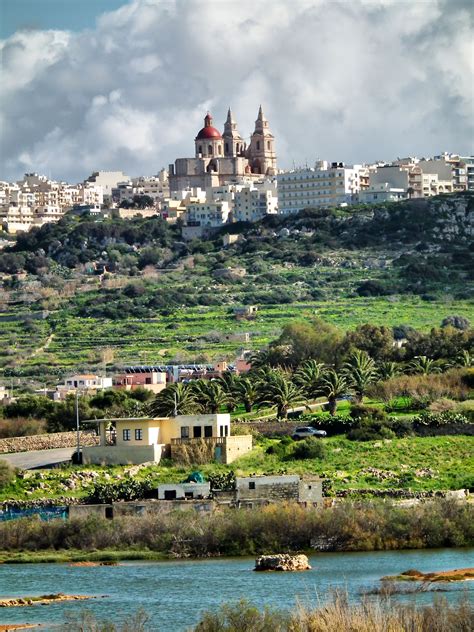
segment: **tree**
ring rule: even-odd
[[[328,398],[328,405],[330,415],[335,415],[337,408],[337,399],[346,394],[348,390],[348,384],[345,376],[331,369],[322,377],[321,384],[322,393]]]
[[[346,378],[348,384],[355,394],[356,401],[361,402],[369,386],[377,380],[377,369],[374,361],[365,351],[355,350],[349,357],[343,368],[343,373]]]
[[[443,319],[441,323],[441,327],[444,328],[449,326],[459,330],[464,331],[471,329],[470,321],[465,317],[456,315],[452,315]]]
[[[337,361],[341,353],[342,334],[337,328],[319,319],[315,319],[311,321],[303,323],[291,323],[285,326],[278,340],[270,345],[270,350],[276,346],[286,348],[286,360],[293,366],[297,366],[309,359],[313,359],[328,364],[332,364]]]
[[[390,361],[380,363],[377,367],[377,374],[380,381],[386,381],[393,378],[398,376],[401,372],[399,364],[395,363],[397,362]]]
[[[256,379],[251,379],[248,377],[241,377],[236,384],[236,394],[238,401],[242,403],[247,413],[251,412],[253,407],[257,401],[259,393]]]
[[[409,373],[414,374],[427,375],[441,372],[440,366],[437,366],[434,360],[423,355],[414,358],[408,365],[408,369]]]
[[[206,413],[215,414],[219,413],[222,406],[226,405],[228,401],[228,397],[221,385],[217,380],[208,380],[200,379],[190,383],[189,387],[194,394],[195,399],[202,412]]]
[[[55,404],[52,400],[45,396],[25,395],[4,406],[4,417],[11,418],[19,417],[40,419],[44,418],[55,409]]]
[[[319,363],[315,360],[308,360],[300,366],[294,375],[294,381],[301,389],[307,399],[314,399],[321,394],[321,379],[325,371],[325,366],[323,363]]]
[[[227,403],[226,401],[227,411],[230,413],[234,411],[237,405],[238,400],[238,396],[237,389],[238,378],[236,374],[230,371],[225,371],[217,381],[222,387],[227,397]]]
[[[280,419],[287,419],[288,409],[299,401],[302,396],[302,393],[298,386],[292,382],[279,370],[273,370],[270,376],[270,379],[266,382],[259,382],[259,393],[258,403],[260,406],[265,405],[269,405],[277,408],[277,417]]]
[[[192,414],[200,412],[200,407],[196,399],[195,394],[188,384],[179,382],[171,384],[161,391],[148,406],[149,414],[158,417],[171,417],[177,415],[181,415]]]
[[[391,328],[383,326],[379,326],[367,323],[359,326],[353,331],[347,332],[344,341],[344,345],[348,347],[355,347],[360,350],[365,352],[375,360],[387,360],[393,355],[394,339],[393,332]]]

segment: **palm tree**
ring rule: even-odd
[[[309,400],[314,399],[321,394],[321,379],[325,371],[325,366],[323,363],[319,363],[315,360],[308,360],[302,364],[294,374],[294,381],[301,389],[307,398]]]
[[[414,358],[408,365],[408,371],[412,374],[427,375],[435,373],[440,373],[441,371],[440,367],[436,365],[434,360],[424,355]]]
[[[356,397],[356,401],[361,402],[368,386],[375,382],[377,378],[377,369],[374,361],[365,351],[355,350],[349,357],[343,368],[343,373],[347,380],[349,386],[353,391]]]
[[[378,379],[381,381],[386,381],[393,378],[398,376],[402,372],[399,366],[396,362],[390,361],[385,361],[387,362],[382,362],[378,365],[377,369]]]
[[[269,376],[270,379],[266,382],[259,382],[259,389],[260,393],[258,399],[258,405],[269,405],[277,408],[277,417],[280,419],[286,419],[290,407],[298,402],[302,398],[302,393],[298,386],[291,381],[279,370],[273,370]]]
[[[238,401],[238,397],[237,388],[238,378],[236,374],[230,371],[226,371],[216,380],[221,386],[225,393],[227,397],[226,407],[228,412],[230,413],[234,411],[237,405]]]
[[[228,399],[227,395],[220,383],[216,380],[208,380],[200,379],[190,383],[190,387],[200,407],[204,413],[216,414],[220,411],[221,407],[227,403]]]
[[[462,350],[450,364],[450,366],[455,367],[472,367],[474,364],[474,358],[472,354],[467,350]]]
[[[235,393],[237,398],[244,406],[247,413],[252,411],[252,409],[258,398],[259,392],[256,379],[252,380],[247,377],[242,377],[237,380]]]
[[[321,391],[328,399],[328,406],[330,415],[335,415],[337,408],[337,399],[346,394],[348,389],[348,384],[346,378],[343,374],[338,373],[331,368],[323,377],[321,380]]]
[[[162,416],[167,417],[178,415],[192,414],[200,412],[200,407],[192,391],[187,384],[178,382],[171,384],[155,396],[148,406],[148,410],[149,414],[158,417]]]

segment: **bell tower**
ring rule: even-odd
[[[234,119],[230,108],[229,107],[226,121],[224,125],[223,142],[224,140],[224,157],[235,157],[243,155],[245,151],[245,144],[237,129],[237,125]]]
[[[274,137],[269,128],[268,122],[263,113],[260,105],[257,119],[255,123],[255,129],[252,135],[248,155],[249,160],[253,173],[260,173],[263,175],[274,175],[276,172],[276,156],[274,148]]]

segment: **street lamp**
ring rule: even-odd
[[[75,406],[76,412],[76,433],[77,437],[76,460],[76,464],[79,465],[80,461],[80,430],[79,407],[79,390],[77,387],[76,390]]]

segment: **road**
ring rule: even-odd
[[[70,460],[75,448],[70,447],[68,448],[64,448],[44,450],[33,451],[14,453],[0,454],[0,460],[5,460],[13,466],[23,469],[32,469],[44,467],[58,463]]]

